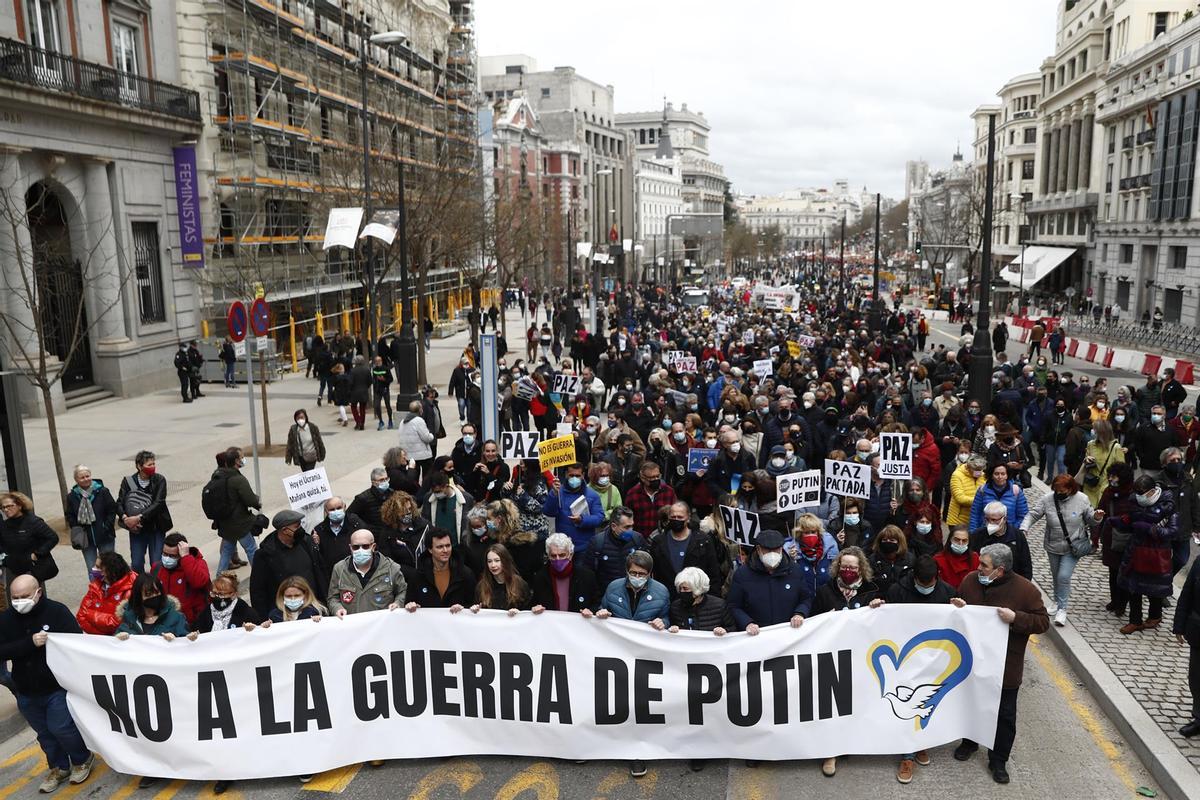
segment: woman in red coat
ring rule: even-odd
[[[136,576],[131,570],[123,556],[115,552],[104,552],[99,554],[91,571],[91,577],[86,594],[75,617],[83,633],[110,636],[115,633],[121,622],[116,613],[117,606],[128,598]]]
[[[933,557],[939,568],[939,577],[957,591],[966,575],[978,569],[979,563],[979,554],[970,549],[968,532],[965,526],[954,526],[943,549]]]

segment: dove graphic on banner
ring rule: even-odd
[[[912,688],[905,686],[897,686],[892,692],[888,692],[884,696],[890,703],[893,713],[897,718],[902,719],[927,718],[932,712],[934,707],[925,705],[941,688],[941,684],[925,684]]]

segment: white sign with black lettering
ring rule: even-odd
[[[539,432],[535,431],[502,431],[500,437],[501,457],[506,460],[518,460],[538,457]]]
[[[881,433],[880,438],[880,447],[881,461],[879,469],[880,476],[887,479],[902,479],[907,480],[912,478],[912,438],[911,434],[903,432]]]
[[[725,527],[727,537],[732,541],[740,545],[752,546],[758,534],[760,525],[759,514],[752,512],[744,511],[737,508],[721,505],[720,510]]]
[[[697,360],[695,356],[684,356],[677,359],[673,364],[678,374],[695,374],[697,371]]]
[[[580,390],[580,377],[576,375],[572,375],[563,373],[555,373],[553,379],[553,385],[552,392],[567,395],[573,397],[579,394]]]
[[[869,464],[858,463],[826,459],[824,463],[824,481],[823,488],[826,493],[847,497],[854,497],[862,499],[869,499],[870,493],[871,468]]]
[[[773,373],[773,362],[771,358],[756,360],[753,363],[753,372],[761,378],[770,377]]]
[[[822,483],[822,475],[820,470],[815,469],[796,473],[779,475],[776,479],[777,485],[777,507],[779,511],[787,511],[818,506],[820,502]]]
[[[680,350],[668,350],[666,356],[665,363],[668,368],[673,367],[679,359],[683,358],[687,355],[686,351]]]

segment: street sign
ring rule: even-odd
[[[267,335],[269,330],[269,309],[264,297],[258,297],[253,302],[250,309],[250,325],[252,330],[256,335],[261,337]]]
[[[239,359],[244,358],[246,354],[246,342],[243,340],[234,343],[235,357]]]
[[[241,301],[235,301],[230,305],[227,317],[228,330],[231,340],[236,343],[242,342],[246,335],[247,325],[248,321],[246,309],[244,305]]]
[[[269,337],[261,336],[255,340],[255,351],[259,353],[266,352],[268,349]]]

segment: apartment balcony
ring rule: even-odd
[[[102,104],[103,109],[65,108],[80,111],[97,110],[104,116],[113,116],[112,111],[122,109],[132,112],[147,112],[187,123],[189,128],[198,127],[201,121],[199,97],[197,92],[178,86],[119,71],[108,66],[85,61],[51,51],[36,48],[17,40],[0,37],[0,82],[9,81],[36,89],[43,100],[53,96],[71,97]],[[156,127],[150,119],[140,113],[131,115],[136,123]]]

